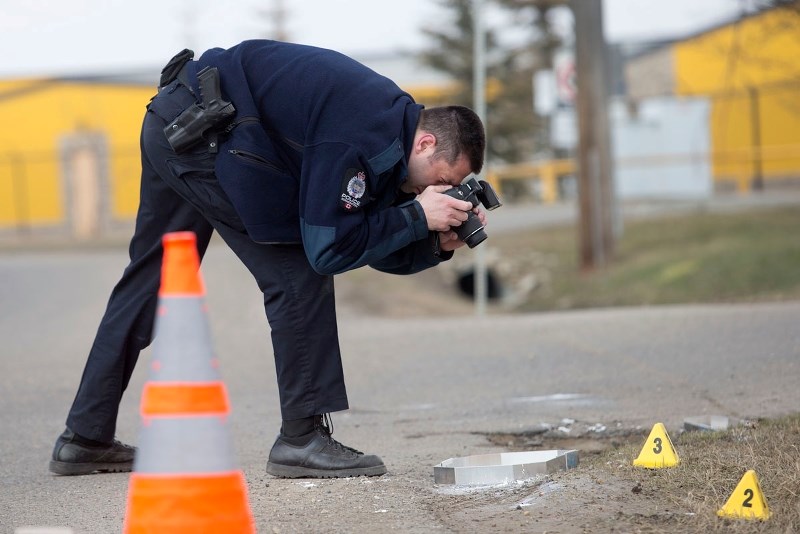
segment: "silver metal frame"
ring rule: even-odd
[[[486,485],[506,483],[546,474],[578,467],[578,450],[545,450],[536,451],[486,454],[447,459],[434,467],[434,480],[436,484],[463,485]]]

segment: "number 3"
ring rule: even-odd
[[[662,452],[662,441],[660,437],[656,437],[654,440],[655,445],[656,445],[653,449],[654,454],[658,454]]]

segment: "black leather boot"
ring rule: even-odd
[[[95,443],[91,444],[75,435],[71,430],[67,429],[57,438],[49,466],[49,470],[53,473],[61,475],[83,475],[98,472],[128,472],[132,470],[136,449],[132,447],[115,440],[108,444]]]
[[[386,468],[382,460],[377,455],[368,455],[344,445],[332,438],[330,425],[323,424],[322,416],[316,416],[312,432],[303,436],[293,438],[279,434],[271,450],[267,466],[267,473],[277,477],[292,478],[330,478],[360,476],[378,476],[386,473]]]

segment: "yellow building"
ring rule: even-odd
[[[31,79],[0,81],[0,217],[0,232],[9,233],[52,228],[80,237],[99,235],[119,222],[132,220],[137,209],[140,166],[138,138],[145,107],[156,90],[153,85],[113,83],[95,79]]]
[[[709,98],[711,105],[710,127],[712,147],[711,159],[713,176],[718,184],[733,181],[741,191],[784,179],[800,178],[800,61],[800,1],[792,6],[776,8],[739,19],[638,56],[626,63],[626,82],[629,95],[634,99],[668,95]]]

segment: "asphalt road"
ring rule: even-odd
[[[745,418],[778,416],[800,408],[800,303],[657,307],[508,316],[393,319],[363,313],[346,302],[340,302],[341,338],[352,410],[334,416],[337,437],[349,445],[382,455],[391,473],[381,478],[314,483],[273,479],[264,473],[266,457],[279,424],[275,376],[260,296],[248,274],[225,247],[213,243],[204,265],[212,333],[233,406],[232,430],[238,461],[247,476],[252,509],[260,532],[360,532],[394,530],[409,532],[449,531],[435,511],[443,496],[433,483],[433,465],[447,458],[495,450],[479,432],[526,430],[568,418],[589,423],[649,427],[660,421],[673,431],[687,415],[719,414]],[[3,341],[0,375],[0,533],[26,525],[70,527],[75,533],[107,533],[121,530],[127,486],[127,474],[57,477],[46,472],[53,441],[61,430],[109,292],[126,262],[124,246],[90,250],[4,251],[0,256],[0,337]],[[117,437],[135,443],[138,429],[138,404],[150,354],[145,350],[122,406]]]

